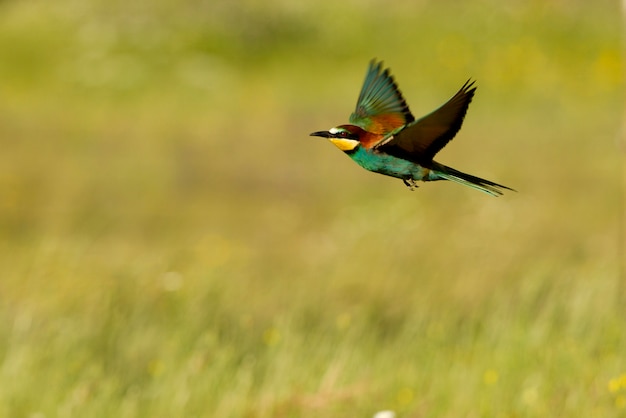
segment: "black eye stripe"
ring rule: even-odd
[[[336,138],[345,139],[359,140],[357,139],[359,138],[358,134],[345,130],[339,130],[332,135]]]

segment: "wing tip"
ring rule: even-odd
[[[476,81],[477,80],[474,80],[470,77],[464,84],[461,88],[459,92],[462,92],[466,94],[474,94],[477,88]]]

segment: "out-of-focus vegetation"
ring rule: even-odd
[[[6,1],[0,3],[0,415],[10,417],[366,417],[381,409],[393,409],[402,417],[457,417],[622,416],[626,413],[625,288],[620,282],[620,220],[622,200],[619,138],[624,105],[620,6],[611,1],[394,1],[187,1]],[[446,101],[470,76],[478,80],[478,91],[460,135],[437,156],[441,162],[520,190],[497,199],[444,181],[411,192],[399,181],[363,171],[328,143],[307,134],[346,122],[355,104],[368,60],[382,58],[392,69],[415,115],[422,115]]]

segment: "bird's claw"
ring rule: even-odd
[[[404,184],[412,191],[418,188],[419,187],[416,183],[414,179],[410,178],[408,179],[403,179]]]

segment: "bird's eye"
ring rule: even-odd
[[[339,137],[343,138],[347,138],[348,136],[349,135],[347,131],[340,131],[338,135],[339,135]]]

